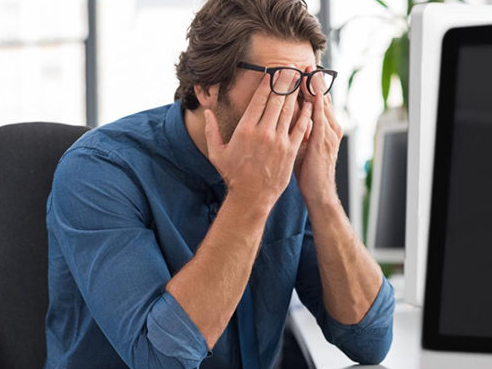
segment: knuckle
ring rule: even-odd
[[[307,126],[309,123],[309,118],[307,117],[300,117],[295,124],[295,125],[293,128],[300,132],[304,132],[307,127]]]
[[[293,114],[293,107],[289,106],[291,105],[284,104],[281,110],[281,114],[284,115],[289,116]]]
[[[289,152],[290,150],[290,144],[288,140],[286,139],[280,139],[278,143],[278,148],[283,152]]]
[[[333,118],[330,122],[332,127],[333,127],[334,132],[336,133],[337,137],[341,137],[343,134],[343,130],[339,123],[334,119]]]
[[[290,144],[289,144],[286,151],[287,151],[288,156],[291,157],[295,157],[297,153],[296,147],[294,145]]]
[[[273,107],[278,108],[282,107],[284,102],[284,98],[282,96],[278,95],[275,95],[271,97],[270,103],[271,103]]]
[[[244,125],[240,127],[235,128],[237,129],[236,130],[239,135],[243,137],[247,137],[252,135],[253,133],[253,127],[252,127],[249,125]]]
[[[259,132],[259,137],[260,141],[264,143],[269,144],[273,141],[273,134],[268,130],[261,130],[260,134]]]
[[[265,106],[267,104],[268,100],[268,96],[263,94],[258,94],[256,98],[257,100],[257,104],[261,106]]]
[[[336,128],[336,132],[339,140],[341,139],[343,135],[343,131],[341,127],[337,125]]]

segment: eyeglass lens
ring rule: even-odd
[[[334,79],[332,75],[327,73],[326,71],[321,70],[319,71],[315,71],[312,75],[308,87],[311,93],[315,95],[320,92],[323,95],[327,93],[331,87]]]
[[[317,92],[321,92],[322,94],[326,94],[329,90],[333,82],[334,78],[332,75],[323,70],[319,70],[314,72],[309,80],[309,84],[308,89],[311,94],[316,95]],[[293,83],[289,86],[282,84],[274,82],[273,87],[273,91],[278,94],[288,94],[293,92],[297,88],[300,83],[294,83],[302,77],[300,73],[291,69],[292,72],[294,72]],[[281,71],[286,69],[283,68],[276,71],[274,75],[273,81],[277,81],[280,76]]]

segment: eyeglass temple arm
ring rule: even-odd
[[[253,70],[265,73],[267,72],[267,68],[266,67],[262,67],[244,62],[239,62],[237,66],[241,68]]]

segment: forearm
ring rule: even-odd
[[[330,202],[326,201],[307,206],[311,222],[323,291],[323,299],[325,307],[332,317],[343,324],[355,324],[361,321],[374,302],[382,283],[382,271],[360,240],[350,223],[339,201]]]
[[[221,208],[214,222],[194,257],[166,284],[166,290],[173,295],[195,324],[203,335],[209,348],[213,347],[226,327],[242,296],[251,272],[253,263],[258,250],[270,208],[261,205],[249,204],[229,194],[225,199]]]

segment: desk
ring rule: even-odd
[[[492,354],[479,354],[431,351],[422,349],[420,344],[421,336],[422,309],[411,306],[398,299],[397,300],[394,319],[393,341],[392,346],[387,356],[381,365],[371,366],[357,366],[357,368],[388,369],[492,369]],[[306,308],[294,299],[290,311],[290,321],[293,332],[311,368],[309,369],[347,369],[357,364],[347,358],[339,349],[326,341],[314,318]]]

